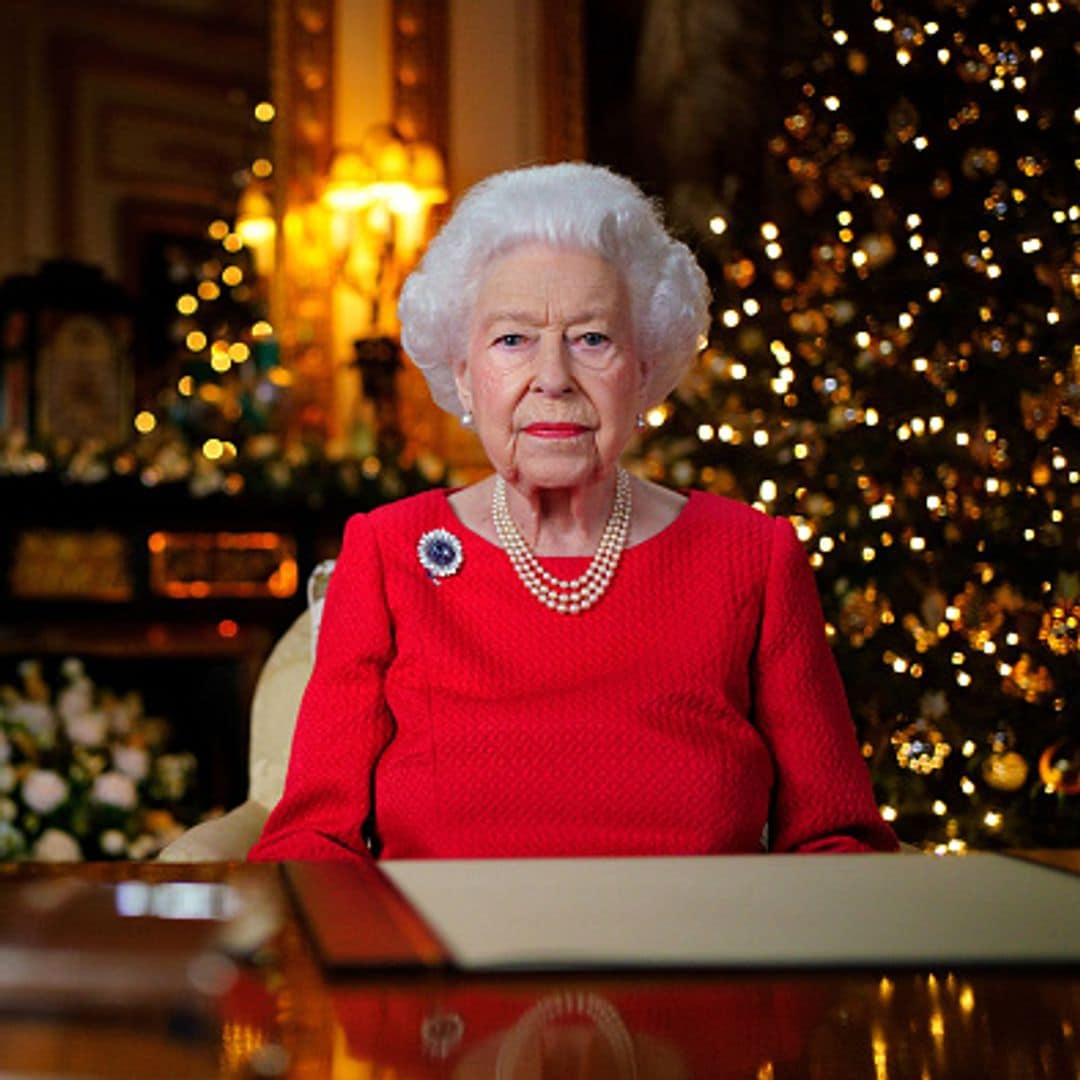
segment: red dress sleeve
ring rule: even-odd
[[[840,676],[826,637],[820,601],[806,554],[787,519],[775,520],[765,591],[761,628],[753,665],[755,724],[769,744],[777,771],[769,828],[769,850],[783,852],[893,851],[898,848],[897,838],[881,818],[874,799],[867,766],[860,752]]]
[[[295,731],[283,797],[270,816],[248,859],[257,861],[368,858],[362,827],[370,806],[370,779],[376,758],[392,734],[392,722],[384,697],[385,671],[392,655],[393,640],[378,547],[370,522],[364,515],[351,517],[326,596],[313,672],[303,697]]]

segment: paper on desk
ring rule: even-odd
[[[1080,878],[994,854],[944,858],[888,855],[793,855],[657,858],[387,861],[381,867],[447,945],[457,964],[465,969],[673,967],[772,967],[957,964],[1074,964],[1080,960]]]

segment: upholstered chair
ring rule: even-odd
[[[251,708],[248,797],[246,801],[225,814],[194,826],[162,850],[158,857],[162,861],[187,862],[242,860],[256,841],[269,814],[282,795],[292,739],[301,698],[311,672],[323,602],[333,563],[330,559],[318,565],[308,580],[308,606],[276,643],[259,674]]]

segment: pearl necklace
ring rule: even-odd
[[[509,511],[506,496],[506,485],[502,476],[496,476],[492,497],[492,518],[497,535],[518,577],[529,592],[540,602],[552,610],[562,614],[576,614],[586,611],[598,602],[608,589],[627,542],[631,516],[631,485],[628,473],[620,467],[617,471],[615,498],[597,550],[584,574],[573,580],[559,579],[544,569],[523,538]]]

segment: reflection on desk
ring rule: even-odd
[[[145,864],[100,864],[61,868],[24,865],[0,867],[0,912],[19,884],[67,877],[98,886],[127,881],[155,887],[175,880],[228,884],[244,902],[279,915],[261,948],[252,931],[224,947],[237,961],[235,980],[215,994],[207,1023],[194,1025],[184,1010],[144,1004],[113,1009],[90,993],[53,1009],[0,1008],[0,1071],[18,1075],[145,1077],[253,1076],[474,1078],[621,1077],[691,1078],[872,1077],[1069,1077],[1077,1075],[1080,980],[1070,969],[747,972],[663,976],[645,971],[608,976],[541,975],[515,976],[327,977],[320,969],[303,926],[283,895],[277,868],[268,866]],[[171,893],[136,889],[119,893],[145,913],[127,922],[139,922],[159,903],[175,913]],[[235,919],[240,913],[222,891],[216,912]],[[178,1000],[191,1004],[199,995],[191,988]]]

